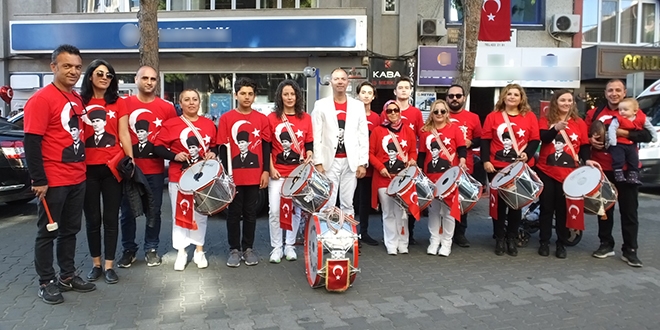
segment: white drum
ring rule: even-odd
[[[332,187],[332,182],[324,175],[316,170],[312,164],[302,164],[294,169],[285,180],[281,189],[281,195],[292,199],[293,204],[310,213],[318,212],[328,201]]]
[[[409,166],[397,174],[392,180],[388,186],[386,193],[394,198],[397,203],[403,208],[408,210],[408,204],[402,196],[406,196],[411,189],[417,192],[418,203],[420,212],[428,207],[431,203],[434,197],[435,191],[435,184],[416,166]]]
[[[584,210],[586,213],[602,215],[608,210],[613,207],[617,199],[618,193],[615,187],[607,178],[600,169],[590,166],[582,166],[572,171],[565,179],[563,185],[564,192],[567,196],[576,198],[583,197],[584,201]]]
[[[491,187],[498,190],[498,193],[509,207],[518,210],[530,204],[540,196],[544,186],[542,182],[535,172],[525,163],[521,162],[514,162],[497,173],[493,178],[491,183]]]
[[[482,184],[472,177],[468,173],[458,166],[454,166],[444,172],[436,184],[437,197],[443,201],[458,189],[459,202],[461,214],[464,214],[473,208],[481,197],[482,193]]]
[[[221,163],[215,160],[207,160],[194,163],[184,171],[178,183],[178,189],[182,191],[193,193],[195,210],[199,213],[206,215],[212,215],[220,212],[226,208],[233,200],[236,193],[236,188],[232,179],[224,173],[224,169]]]

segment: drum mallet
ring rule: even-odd
[[[59,228],[57,222],[54,222],[51,215],[48,205],[45,198],[41,200],[44,207],[45,212],[47,216],[48,220],[49,223],[46,225],[46,229],[50,232],[55,231]]]

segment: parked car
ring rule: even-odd
[[[22,128],[4,118],[0,118],[0,202],[11,204],[23,204],[29,202],[34,199],[34,195],[31,189],[31,179],[30,179],[25,158],[23,141],[24,133]]]
[[[642,166],[640,173],[640,179],[644,185],[660,185],[660,141],[656,142],[644,143],[640,144],[639,156]],[[646,115],[659,133],[660,135],[660,79],[654,83],[637,97],[640,108]]]

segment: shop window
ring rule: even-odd
[[[658,27],[655,19],[658,10],[658,6],[656,0],[584,0],[583,5],[583,21],[582,25],[583,39],[583,43],[609,43],[632,44],[646,44],[658,42]]]
[[[232,9],[232,0],[215,0],[215,5],[214,9]]]
[[[544,16],[545,0],[511,0],[511,22],[513,26],[542,26],[544,23]],[[448,24],[460,25],[463,20],[463,13],[461,0],[445,0],[446,16],[446,20]]]

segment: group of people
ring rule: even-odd
[[[96,288],[92,282],[102,278],[110,285],[119,282],[114,263],[120,228],[122,253],[116,266],[128,268],[137,260],[136,215],[147,214],[143,249],[147,266],[158,266],[162,262],[158,252],[165,173],[164,160],[169,160],[168,189],[172,211],[172,243],[177,252],[174,270],[184,270],[189,260],[186,248],[195,245],[192,261],[200,268],[208,267],[204,249],[208,216],[197,212],[183,197],[178,185],[184,171],[197,161],[217,159],[226,168],[230,168],[237,192],[227,211],[228,267],[255,266],[259,261],[254,246],[259,189],[268,189],[271,263],[297,259],[295,243],[303,212],[280,194],[284,181],[299,164],[312,164],[333,183],[326,207],[338,205],[347,216],[354,216],[353,197],[358,194],[360,244],[379,245],[369,232],[369,215],[372,208],[381,207],[384,245],[389,255],[408,253],[408,246],[416,243],[412,235],[419,213],[409,215],[385,190],[400,171],[414,165],[435,183],[450,167],[458,166],[468,173],[474,172],[474,149],[481,148],[482,165],[490,177],[516,160],[535,167],[545,186],[541,199],[541,242],[538,254],[548,256],[553,214],[556,219],[557,257],[565,258],[566,214],[561,182],[579,164],[600,166],[613,181],[616,172],[601,136],[588,134],[586,126],[596,119],[607,124],[619,114],[616,107],[627,102],[622,81],[609,81],[606,91],[607,107],[590,111],[585,122],[578,117],[572,93],[566,89],[555,92],[547,115],[538,122],[529,105],[523,87],[513,84],[504,88],[494,110],[481,126],[479,116],[464,109],[467,94],[459,84],[449,87],[446,99],[435,101],[425,122],[420,110],[409,104],[414,82],[407,78],[397,80],[393,100],[386,102],[380,115],[370,107],[377,91],[368,81],[358,85],[356,99],[347,95],[348,75],[342,68],[331,73],[332,96],[318,100],[308,115],[300,86],[293,79],[280,82],[275,95],[275,110],[267,116],[252,108],[258,86],[248,78],[238,78],[234,86],[237,108],[222,115],[217,124],[199,114],[201,95],[191,88],[181,91],[178,101],[182,114],[178,115],[173,105],[155,95],[159,75],[153,67],[141,66],[135,77],[138,93],[125,99],[118,96],[118,79],[112,64],[97,58],[86,67],[80,94],[73,90],[83,71],[80,51],[72,45],[61,45],[51,55],[52,83],[38,91],[25,105],[25,153],[38,202],[38,230],[35,245],[35,267],[39,277],[39,297],[49,305],[63,302],[62,291],[90,292]],[[457,217],[446,204],[435,198],[428,209],[430,238],[427,254],[450,256],[452,244],[467,248],[467,213]],[[619,195],[624,243],[623,258],[632,266],[643,265],[637,257],[637,186],[635,181],[615,180]],[[495,254],[517,255],[516,240],[521,214],[500,200],[493,224],[496,241]],[[114,168],[118,153],[128,160],[129,175],[149,188],[151,198],[138,209]],[[84,211],[92,267],[85,280],[76,274],[74,262],[76,238]],[[600,248],[593,254],[600,259],[614,254],[613,211],[609,209],[607,219],[599,221]],[[621,125],[615,132],[621,144],[650,141],[651,133],[620,118]],[[53,267],[53,243],[57,245],[58,276]],[[288,219],[290,226],[283,230],[281,219]],[[533,155],[541,144],[537,165]],[[561,158],[561,153],[569,153],[570,159]]]

